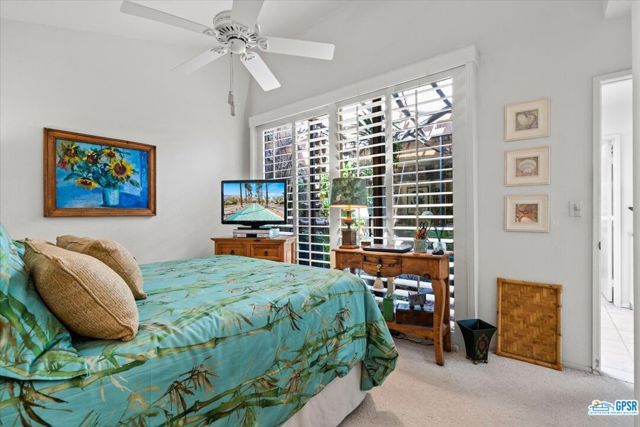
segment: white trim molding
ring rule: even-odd
[[[601,126],[602,108],[601,89],[603,84],[614,82],[627,79],[631,76],[631,70],[625,70],[593,77],[593,127],[592,158],[593,180],[592,184],[593,198],[592,213],[592,298],[592,347],[591,368],[593,372],[600,372],[601,358],[601,349],[600,342],[601,338],[600,293],[600,270],[599,263],[600,251],[599,247],[600,239],[600,208],[601,190],[600,186],[601,176],[600,172],[601,166],[601,141],[603,136]]]
[[[340,103],[345,100],[368,94],[385,88],[432,75],[471,63],[476,64],[479,58],[476,46],[472,45],[448,53],[439,55],[423,61],[344,87],[324,93],[320,95],[296,102],[277,109],[259,114],[249,118],[249,126],[253,128],[301,113],[305,113],[330,104]]]

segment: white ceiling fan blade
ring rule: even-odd
[[[332,60],[334,55],[335,45],[331,44],[293,39],[274,37],[266,37],[266,47],[263,43],[259,43],[260,49],[267,52],[281,54],[307,57],[328,60]]]
[[[269,91],[280,87],[280,84],[261,57],[256,52],[249,52],[241,56],[240,60],[254,78],[257,81],[264,91]]]
[[[120,11],[123,13],[136,16],[170,25],[199,33],[204,33],[211,28],[206,26],[183,18],[160,11],[128,0],[124,0],[121,6]]]
[[[264,0],[234,0],[233,3],[231,16],[233,20],[249,27],[253,27],[262,8]]]
[[[172,71],[178,71],[183,72],[188,74],[193,72],[210,63],[223,56],[227,53],[227,49],[218,47],[206,51],[195,57],[175,67]]]

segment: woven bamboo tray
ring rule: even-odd
[[[498,288],[497,305],[497,345],[496,354],[555,369],[562,370],[561,355],[561,301],[562,285],[557,285],[520,281],[498,278],[497,283]]]

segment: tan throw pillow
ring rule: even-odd
[[[144,299],[148,296],[143,292],[143,277],[140,269],[136,261],[129,251],[122,245],[115,241],[94,239],[69,235],[57,237],[56,245],[65,249],[85,254],[96,258],[104,263],[121,276],[128,285],[136,299]]]
[[[26,240],[25,263],[33,278],[38,292],[50,310],[72,331],[80,335],[93,338],[131,340],[138,332],[138,311],[132,294],[123,279],[106,265],[97,259],[90,256],[63,249],[47,242]]]

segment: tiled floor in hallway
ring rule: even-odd
[[[633,311],[629,309],[618,307],[608,302],[603,298],[601,301],[601,371],[605,374],[628,382],[633,382]]]

